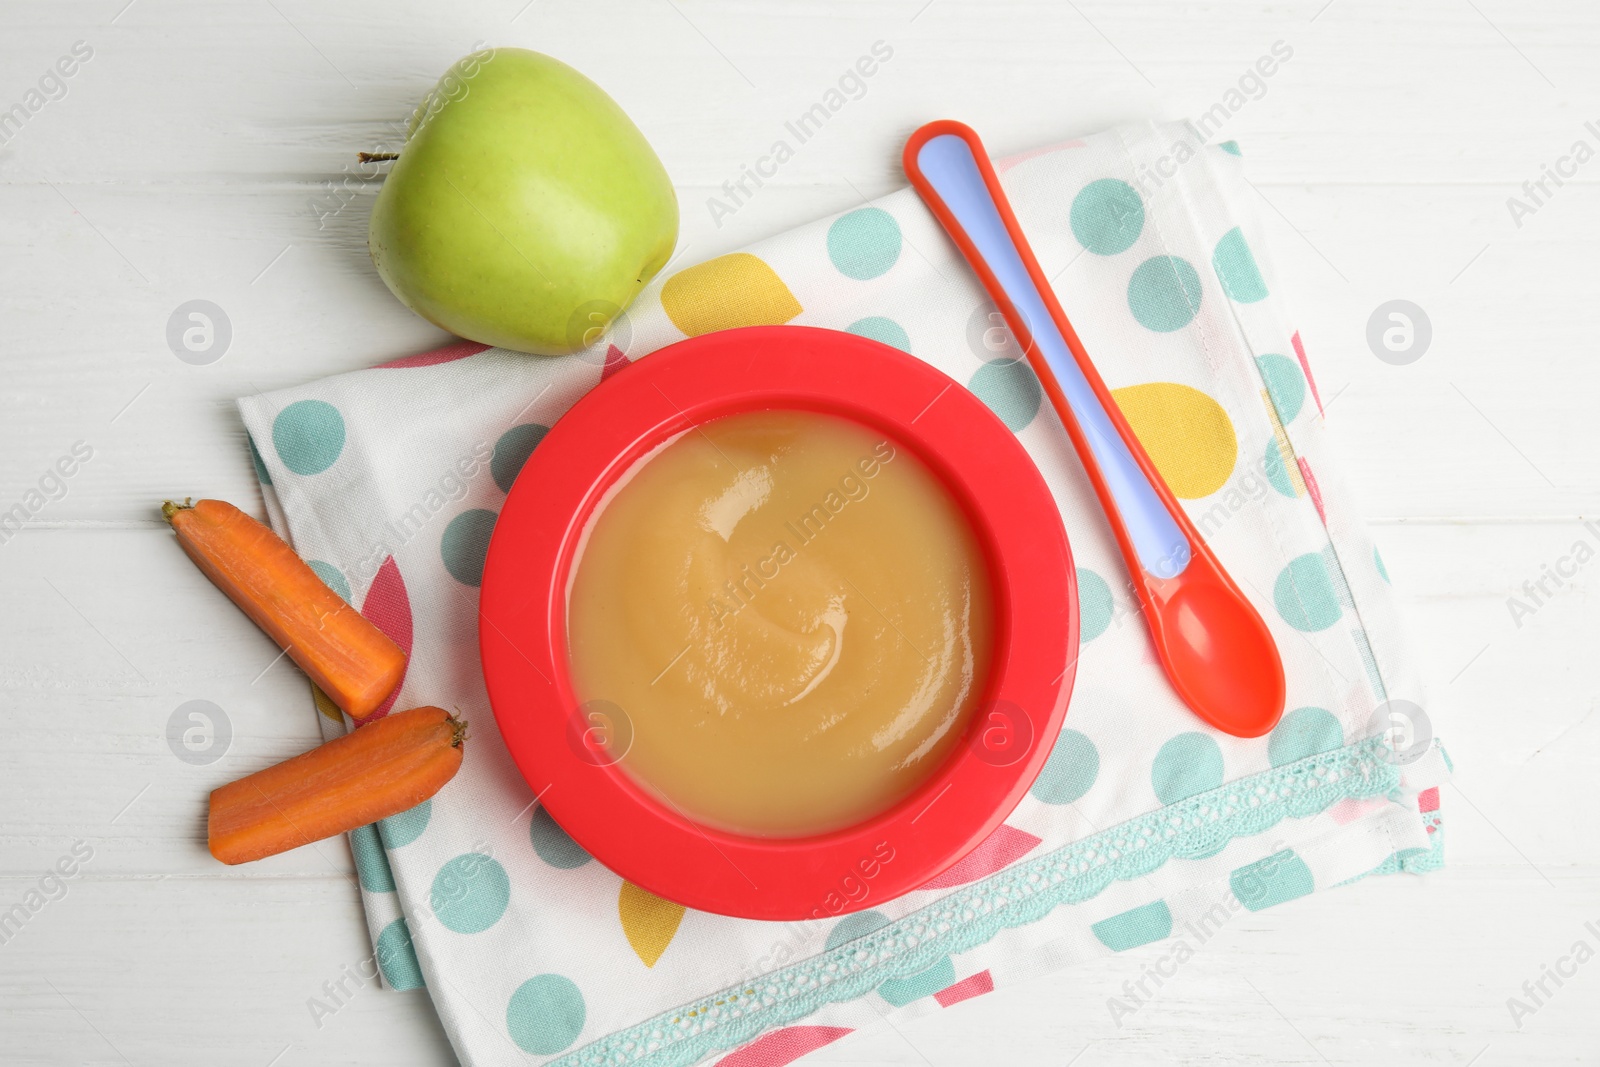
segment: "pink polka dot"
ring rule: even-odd
[[[413,645],[413,621],[409,597],[403,580],[393,557],[388,557],[380,568],[368,590],[360,610],[363,615],[396,643],[408,657],[407,672]],[[365,722],[371,722],[386,715],[392,708],[404,684],[403,673],[400,685]]]
[[[1370,798],[1346,798],[1329,807],[1326,812],[1337,824],[1342,826],[1387,807],[1387,800],[1380,797]]]
[[[609,345],[601,373],[601,381],[604,381],[625,367],[629,366],[631,362],[622,351],[614,345]]]
[[[1082,140],[1072,140],[1042,147],[999,159],[994,161],[994,166],[997,173],[1004,173],[1023,162],[1044,155],[1065,149],[1083,147],[1086,143]]]
[[[1039,845],[1041,840],[1033,835],[1010,826],[1003,824],[973,851],[942,874],[919,887],[926,890],[948,888],[961,885],[998,872]]]
[[[1319,487],[1305,456],[1297,456],[1297,465],[1321,520],[1326,525],[1327,519]]]
[[[461,340],[426,353],[397,359],[378,365],[378,369],[412,368],[423,367],[460,360],[488,350],[491,346],[476,342]]]
[[[793,1026],[773,1031],[717,1061],[716,1067],[781,1067],[852,1032],[852,1028],[821,1026]]]
[[[949,1007],[955,1004],[993,991],[994,987],[992,976],[989,970],[984,970],[958,982],[934,994],[935,1000],[943,1007]]]
[[[1291,343],[1299,361],[1303,372],[1317,405],[1320,414],[1323,410],[1316,384],[1312,375],[1305,349],[1297,330],[1291,337]]]

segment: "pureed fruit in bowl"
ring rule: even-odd
[[[559,418],[528,459],[500,510],[486,558],[478,613],[484,677],[500,735],[542,810],[594,859],[631,884],[697,911],[768,920],[817,919],[873,907],[927,884],[991,837],[1046,764],[1067,710],[1079,643],[1071,552],[1053,495],[1014,433],[978,398],[926,362],[867,338],[807,326],[727,329],[677,342],[603,380]]]
[[[641,460],[611,488],[584,533],[568,597],[568,647],[574,695],[620,709],[631,725],[617,765],[643,787],[695,822],[741,835],[797,838],[858,824],[906,797],[946,760],[963,735],[986,680],[993,622],[987,567],[965,515],[937,476],[910,451],[855,421],[809,411],[765,410],[724,416],[684,432]]]

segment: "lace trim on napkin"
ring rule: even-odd
[[[598,1040],[556,1061],[562,1067],[684,1067],[715,1051],[730,1049],[830,1004],[865,996],[887,980],[918,974],[947,955],[969,951],[1006,929],[1034,923],[1059,906],[1089,901],[1114,881],[1143,877],[1173,858],[1204,858],[1236,838],[1260,834],[1286,818],[1309,818],[1342,799],[1388,795],[1400,789],[1400,775],[1382,735],[1203,792],[1015,866],[944,896],[896,922],[811,959],[724,990]]]

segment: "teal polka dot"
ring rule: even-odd
[[[955,982],[953,963],[948,954],[928,968],[916,974],[883,982],[876,991],[897,1008],[946,988]],[[891,922],[887,916],[875,909],[846,915],[830,931],[825,943],[825,950],[832,950],[884,927]]]
[[[490,463],[491,476],[502,492],[509,492],[518,474],[533,451],[548,433],[548,427],[536,424],[523,424],[511,428],[499,437],[494,447]]]
[[[482,509],[473,509],[459,514],[447,525],[441,540],[441,553],[445,569],[458,581],[465,585],[480,586],[490,539],[497,517],[495,512]]]
[[[1268,746],[1270,762],[1276,767],[1340,748],[1344,742],[1342,729],[1337,719],[1327,710],[1317,707],[1303,707],[1287,713],[1270,735]]]
[[[1237,142],[1233,140],[1229,140],[1224,142],[1219,143],[1218,147],[1224,151],[1235,156],[1242,156],[1242,152]]]
[[[1175,736],[1163,745],[1156,756],[1152,770],[1152,786],[1159,799],[1165,804],[1175,803],[1202,792],[1219,787],[1223,783],[1224,763],[1221,749],[1212,737],[1198,732],[1190,732]]]
[[[431,813],[431,799],[425,801],[413,808],[381,820],[377,824],[383,843],[387,849],[394,850],[409,844],[417,839],[427,827]]]
[[[319,560],[310,560],[308,565],[324,583],[342,599],[349,603],[351,595],[351,591],[348,581],[342,572],[332,564]]]
[[[313,475],[328,469],[339,458],[344,445],[346,432],[344,422],[338,410],[332,405],[320,400],[303,400],[291,404],[280,412],[274,421],[272,432],[274,446],[281,462],[294,474]]]
[[[536,853],[546,864],[559,869],[574,869],[589,863],[592,857],[559,826],[541,805],[535,808],[530,825],[530,840]]]
[[[906,977],[887,980],[878,986],[877,992],[894,1007],[902,1007],[946,988],[955,983],[955,974],[952,959],[947,955],[925,970]]]
[[[1234,227],[1220,239],[1214,251],[1212,262],[1225,293],[1239,303],[1252,303],[1267,298],[1268,290],[1240,227]]]
[[[1114,951],[1121,952],[1170,937],[1172,928],[1172,915],[1165,901],[1157,901],[1129,910],[1092,924],[1091,930],[1102,944]]]
[[[252,438],[247,435],[247,444],[255,474],[259,483],[270,487],[273,483],[270,474]]]
[[[1104,579],[1091,570],[1079,567],[1076,571],[1080,608],[1080,643],[1085,643],[1098,637],[1108,629],[1114,614],[1114,599],[1110,588]]]
[[[867,910],[850,914],[840,919],[830,931],[825,942],[825,950],[831,950],[871,933],[889,924],[890,920],[885,914],[875,910]]]
[[[1030,424],[1037,414],[1043,397],[1042,389],[1031,368],[1022,360],[1000,359],[986,363],[978,369],[969,382],[969,388],[1014,432],[1021,430]]]
[[[870,316],[856,321],[848,327],[848,332],[860,336],[909,352],[910,348],[909,337],[902,326],[890,318],[879,316]]]
[[[1069,219],[1072,231],[1082,246],[1094,254],[1106,256],[1123,252],[1133,245],[1141,232],[1144,220],[1144,209],[1138,192],[1126,182],[1107,178],[1091,182],[1077,194],[1071,207]]]
[[[425,984],[405,918],[401,916],[385,927],[377,939],[375,955],[385,981],[396,990],[408,990],[422,988]]]
[[[1276,437],[1267,440],[1263,461],[1264,473],[1268,481],[1277,492],[1291,499],[1295,497],[1296,492]]]
[[[1279,574],[1274,585],[1274,602],[1279,615],[1294,628],[1307,632],[1321,631],[1335,624],[1342,614],[1339,598],[1322,553],[1308,553],[1295,558]]]
[[[1390,578],[1385,565],[1376,547],[1374,547],[1373,554],[1374,563],[1378,574],[1385,583],[1390,583]]]
[[[1281,423],[1288,424],[1297,416],[1303,406],[1306,390],[1304,375],[1295,361],[1278,354],[1265,354],[1256,359],[1257,364]]]
[[[1157,256],[1145,261],[1133,272],[1128,289],[1128,303],[1137,322],[1154,331],[1169,332],[1182,328],[1194,318],[1200,305],[1202,294],[1200,278],[1194,267],[1181,257]]]
[[[509,902],[510,881],[502,865],[491,857],[481,853],[471,852],[452,858],[440,868],[432,884],[430,899],[433,911],[442,924],[450,930],[464,934],[479,933],[492,927],[503,915]]]
[[[1087,736],[1078,731],[1069,728],[1061,730],[1048,761],[1031,788],[1030,793],[1043,803],[1054,805],[1070,804],[1086,794],[1096,781],[1099,767],[1098,749]]]
[[[1230,887],[1235,897],[1250,911],[1259,911],[1310,894],[1315,888],[1313,875],[1307,864],[1291,850],[1286,849],[1251,864],[1235,869],[1230,875]]]
[[[375,893],[394,892],[395,886],[376,825],[366,825],[349,832],[349,841],[360,884],[366,891]]]
[[[554,974],[541,974],[526,981],[512,994],[506,1010],[507,1027],[513,1041],[524,1051],[536,1055],[552,1055],[569,1047],[582,1031],[586,1018],[586,1008],[583,996],[576,985],[565,977]]]
[[[867,207],[850,212],[835,220],[830,227],[827,236],[828,255],[833,264],[840,272],[853,279],[866,280],[883,275],[897,262],[901,251],[902,237],[899,225],[889,213],[877,207]]]

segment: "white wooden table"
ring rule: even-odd
[[[155,508],[164,496],[209,495],[260,505],[232,398],[427,349],[442,336],[394,302],[368,264],[364,229],[374,186],[360,178],[353,155],[386,139],[437,75],[478,41],[538,48],[572,63],[608,88],[654,142],[680,189],[685,254],[696,260],[896,187],[901,142],[919,122],[948,115],[975,123],[998,154],[1136,117],[1194,115],[1212,106],[1280,39],[1294,54],[1225,124],[1243,146],[1352,480],[1358,484],[1435,685],[1432,709],[1459,770],[1444,796],[1449,867],[1431,878],[1378,880],[1235,921],[1139,1014],[1115,1026],[1105,1005],[1160,949],[1130,952],[902,1026],[851,1036],[815,1054],[813,1063],[1266,1063],[1497,1064],[1600,1063],[1600,962],[1584,962],[1518,1028],[1506,1003],[1583,941],[1600,951],[1600,626],[1593,600],[1600,562],[1575,568],[1518,621],[1507,604],[1583,544],[1600,550],[1600,404],[1596,250],[1600,229],[1600,161],[1588,161],[1515,220],[1506,202],[1582,141],[1599,150],[1600,9],[1585,0],[1000,3],[963,0],[743,5],[714,0],[366,0],[331,7],[302,0],[11,0],[0,12],[0,109],[22,104],[0,152],[0,512],[25,504],[22,530],[0,532],[0,906],[43,901],[0,946],[0,1063],[231,1064],[448,1063],[449,1048],[423,996],[362,988],[318,1027],[306,1002],[369,953],[344,845],[302,850],[264,874],[216,865],[203,846],[204,796],[211,786],[309,746],[316,734],[301,677],[175,550]],[[717,226],[706,204],[879,39],[894,57],[756,196]],[[1369,314],[1395,297],[1415,301],[1432,320],[1432,347],[1405,367],[1379,361],[1365,341]],[[174,708],[195,698],[223,707],[234,734],[226,757],[205,767],[177,760],[165,736]],[[233,336],[223,359],[200,367],[176,359],[165,338],[173,309],[197,297],[224,308]],[[60,889],[44,875],[80,841],[93,854]],[[93,455],[58,482],[49,472],[80,441]]]

